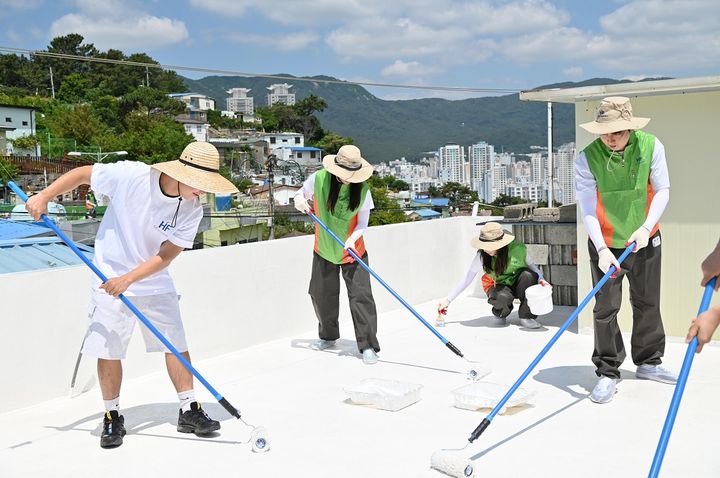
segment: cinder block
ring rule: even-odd
[[[548,264],[549,250],[549,246],[541,244],[526,244],[528,257],[537,265],[544,265]]]
[[[557,222],[559,219],[560,213],[558,208],[535,208],[533,215],[533,221],[538,222]]]
[[[577,240],[576,231],[576,224],[558,224],[556,225],[546,227],[544,231],[544,237],[545,243],[555,245],[576,245]]]
[[[573,286],[577,287],[577,266],[561,265],[552,265],[548,267],[550,273],[548,279],[553,285]]]
[[[564,205],[559,208],[560,213],[558,222],[567,223],[576,223],[577,219],[576,204],[574,203],[568,205]]]

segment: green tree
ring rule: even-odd
[[[187,134],[182,125],[169,118],[163,117],[150,117],[139,115],[128,116],[126,123],[127,129],[119,139],[119,142],[111,147],[120,148],[129,152],[129,159],[139,160],[150,164],[177,159],[186,145],[193,141],[193,137]]]
[[[455,182],[448,182],[441,187],[439,191],[441,196],[449,199],[450,206],[457,208],[458,207],[470,204],[478,200],[477,192],[471,190],[468,186]]]
[[[12,139],[6,140],[11,143],[15,149],[22,150],[30,150],[34,151],[36,147],[40,142],[36,135],[27,135]]]
[[[119,103],[119,114],[124,118],[132,112],[144,113],[148,116],[172,116],[182,114],[186,109],[185,103],[171,98],[159,90],[145,87],[134,90],[122,97]]]
[[[518,197],[510,196],[504,194],[500,194],[491,204],[495,206],[502,207],[511,205],[524,203],[528,201],[522,199]]]
[[[80,103],[85,99],[91,87],[91,83],[89,77],[84,74],[74,73],[66,76],[57,94],[57,99],[66,103]]]
[[[48,125],[52,135],[53,136],[64,138],[72,138],[77,141],[77,145],[88,146],[94,143],[94,138],[101,134],[107,127],[103,122],[94,115],[90,106],[86,105],[80,105],[75,107],[65,106],[54,111],[52,116],[48,121]]]

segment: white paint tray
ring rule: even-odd
[[[452,391],[455,401],[454,406],[458,408],[470,410],[475,410],[495,407],[510,388],[510,386],[486,382],[474,382]],[[508,408],[524,405],[532,397],[533,393],[522,388],[518,388],[499,412],[499,414],[504,414]]]
[[[382,410],[395,411],[402,409],[420,400],[420,391],[423,385],[412,383],[404,382],[375,378],[368,378],[354,385],[348,386],[343,389],[353,403],[360,405],[369,405]]]

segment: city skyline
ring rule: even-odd
[[[446,0],[434,1],[363,2],[314,0],[304,2],[244,0],[230,3],[217,0],[188,0],[184,2],[123,0],[76,0],[58,3],[45,0],[0,0],[1,13],[6,25],[0,44],[9,47],[45,49],[53,37],[75,32],[100,49],[116,48],[128,53],[145,51],[161,63],[267,74],[288,73],[297,76],[328,75],[350,81],[518,90],[564,81],[578,81],[593,77],[625,78],[706,76],[716,74],[720,58],[720,3],[712,1],[618,0],[607,2],[572,2],[568,0],[471,1]],[[451,99],[490,94],[375,88],[370,92],[384,99],[443,97]]]

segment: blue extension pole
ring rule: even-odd
[[[209,390],[220,404],[233,416],[239,419],[241,418],[239,411],[228,402],[192,365],[162,334],[144,315],[140,310],[136,308],[124,294],[120,294],[118,298],[126,305],[147,328],[155,335],[192,374]],[[53,230],[80,259],[105,283],[108,279],[85,255],[74,243],[71,239],[64,234],[53,221],[44,214],[41,217],[44,223]],[[13,181],[9,181],[8,186],[19,197],[27,203],[28,197],[21,188],[16,185]]]
[[[579,314],[588,303],[616,271],[615,266],[611,266],[607,272],[568,318],[537,356],[512,386],[499,402],[474,430],[468,440],[471,443],[477,439],[490,424],[493,419],[540,361],[555,343],[567,328],[575,321]],[[617,260],[620,265],[623,262],[636,246],[633,241],[625,250]]]
[[[696,335],[688,345],[684,360],[682,366],[674,391],[664,425],[659,440],[648,477],[651,478],[656,478],[660,471],[666,450],[685,387],[698,345],[698,340]],[[706,285],[704,291],[698,313],[699,315],[708,309],[713,293],[717,278],[712,278]]]
[[[353,249],[349,248],[347,250],[351,257],[375,278],[381,284],[404,306],[426,327],[454,353],[460,357],[464,357],[461,351],[433,327],[409,304],[400,296],[381,278],[366,264],[362,260]],[[312,219],[321,227],[339,244],[344,248],[344,242],[332,231],[313,213],[308,212]]]

